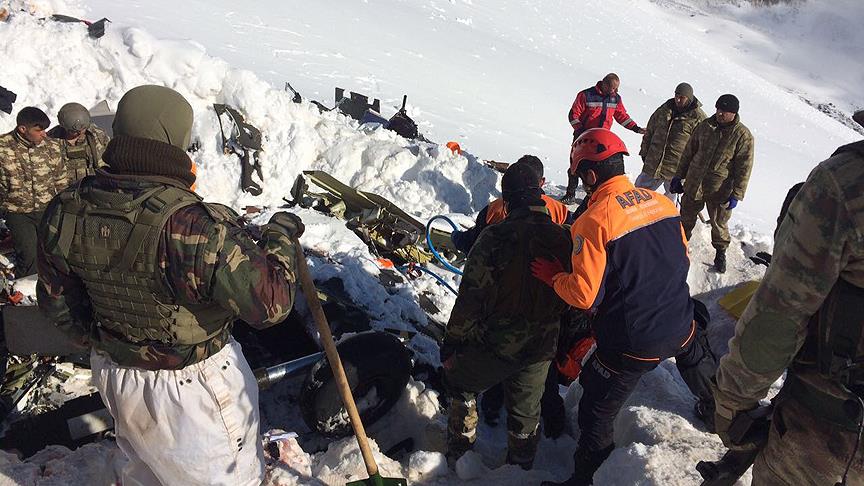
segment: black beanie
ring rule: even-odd
[[[540,177],[535,170],[530,165],[517,163],[510,166],[505,172],[502,178],[502,194],[504,201],[512,206],[515,202],[518,205],[529,205],[533,202],[540,201],[541,189],[539,186]]]
[[[738,113],[739,111],[739,102],[738,98],[731,94],[724,94],[719,97],[714,107],[725,112]]]

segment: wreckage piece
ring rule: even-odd
[[[304,171],[295,181],[291,191],[293,202],[303,207],[310,207],[347,221],[347,226],[360,236],[370,246],[373,253],[394,256],[402,262],[429,263],[433,258],[426,245],[425,238],[425,225],[411,215],[381,196],[370,192],[360,191],[345,184],[323,171]],[[447,252],[454,255],[458,254],[450,238],[450,233],[432,227],[431,240],[436,249]],[[321,193],[309,191],[307,180],[326,191]]]
[[[365,112],[370,109],[380,113],[380,100],[376,98],[369,104],[369,97],[365,95],[353,92],[349,92],[349,97],[344,97],[345,89],[337,87],[335,89],[335,104],[334,108],[338,108],[340,112],[358,121],[362,119]]]
[[[285,91],[290,91],[293,95],[292,102],[297,103],[302,103],[303,99],[299,92],[294,89],[289,82],[285,81]],[[331,111],[339,106],[338,101],[333,108],[328,108],[322,103],[316,100],[309,100],[312,104],[316,106],[321,113],[327,112]]]
[[[488,167],[496,171],[503,174],[511,164],[510,163],[494,161],[495,160],[483,160],[483,164]]]
[[[17,94],[1,86],[0,87],[0,111],[10,114],[12,113],[13,105],[17,99]]]
[[[20,356],[26,356],[34,354],[43,357],[68,356],[83,353],[82,348],[73,342],[68,335],[60,330],[49,317],[44,314],[37,306],[26,306],[4,305],[2,309],[3,330],[7,349],[12,354]]]
[[[51,15],[52,20],[65,23],[83,23],[87,26],[88,32],[88,36],[95,39],[101,38],[105,33],[106,23],[112,22],[108,19],[103,17],[103,18],[97,21],[93,22],[66,15],[58,14]]]
[[[386,126],[387,129],[390,130],[407,139],[417,139],[420,137],[418,127],[415,121],[408,116],[406,111],[407,95],[403,95],[402,105],[398,111],[389,120]]]
[[[261,185],[253,180],[252,176],[253,172],[257,174],[259,180],[263,183],[263,176],[258,154],[262,149],[262,135],[259,129],[246,122],[243,116],[235,109],[225,104],[213,104],[219,123],[223,153],[237,155],[241,162],[241,180],[240,185],[242,190],[255,196],[260,195],[263,191]],[[226,137],[223,114],[231,124],[229,133]]]

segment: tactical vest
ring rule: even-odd
[[[63,147],[70,165],[70,172],[74,172],[73,179],[78,180],[88,175],[93,175],[98,164],[97,153],[94,137],[89,131],[85,133],[85,139],[74,146],[67,141],[63,140]]]
[[[214,303],[194,304],[179,302],[163,279],[157,254],[161,236],[167,220],[179,209],[202,202],[200,197],[185,189],[164,185],[149,188],[136,197],[129,193],[100,190],[84,183],[78,191],[67,191],[61,194],[62,214],[58,245],[72,270],[83,281],[92,305],[94,321],[99,331],[137,345],[157,342],[167,346],[200,344],[218,335],[233,318],[233,313]]]

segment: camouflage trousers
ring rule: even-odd
[[[476,438],[478,418],[476,395],[500,383],[504,385],[508,435],[508,463],[517,464],[525,468],[531,468],[539,440],[538,429],[542,398],[550,361],[545,361],[526,365],[504,361],[487,350],[474,346],[465,346],[460,348],[448,362],[444,378],[451,402],[448,412],[448,457],[457,458],[473,447]]]
[[[784,486],[833,485],[841,479],[850,456],[855,448],[856,433],[818,418],[796,400],[790,399],[782,404],[774,414],[768,442],[757,458],[754,464],[752,486]],[[850,468],[847,482],[849,486],[864,484],[864,448],[859,448]]]
[[[724,250],[730,245],[730,236],[728,228],[728,224],[732,211],[724,208],[723,203],[707,202],[703,200],[695,200],[686,194],[681,197],[680,216],[681,222],[687,238],[689,241],[699,213],[706,205],[711,226],[711,232],[712,246],[716,249]]]

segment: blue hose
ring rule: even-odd
[[[453,293],[453,294],[458,295],[458,292],[441,277],[430,270],[420,265],[404,265],[396,268],[404,274],[411,269],[418,269],[427,274],[431,276]]]
[[[463,272],[446,261],[436,250],[431,240],[431,235],[432,223],[437,219],[442,219],[448,223],[452,227],[453,231],[458,231],[458,228],[454,222],[448,217],[441,215],[436,215],[429,220],[426,226],[426,239],[427,245],[434,256],[444,267],[446,269],[458,275],[463,275]]]

